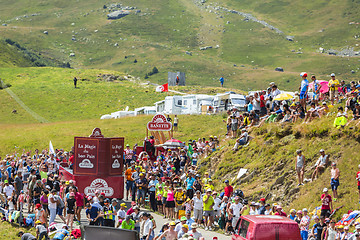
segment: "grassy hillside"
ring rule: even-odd
[[[23,67],[27,67],[32,66],[32,63],[28,60],[20,53],[17,51],[15,47],[11,46],[3,41],[0,41],[0,66],[7,67],[12,67],[16,66]]]
[[[53,68],[0,68],[1,76],[4,82],[12,84],[10,90],[16,94],[25,105],[38,114],[49,121],[57,121],[91,119],[98,119],[102,115],[121,110],[128,106],[132,109],[143,106],[150,105],[162,99],[166,96],[160,93],[155,93],[155,87],[142,85],[133,78],[132,81],[124,80],[124,74],[115,71],[101,70],[84,70]],[[34,122],[34,119],[28,114],[11,98],[5,90],[0,90],[0,100],[2,116],[0,118],[1,123],[26,122]],[[111,74],[120,76],[122,80],[117,80],[113,82],[107,82],[97,76],[102,74]],[[73,76],[78,78],[78,86],[75,90],[73,83]],[[11,114],[12,109],[17,109],[18,114]]]
[[[311,178],[313,167],[319,156],[319,150],[323,148],[330,157],[330,161],[336,161],[341,173],[338,202],[334,203],[334,206],[346,205],[340,212],[344,213],[351,209],[358,209],[358,202],[357,183],[355,179],[360,159],[359,154],[354,154],[360,146],[360,128],[352,129],[347,128],[340,130],[332,127],[334,115],[313,122],[309,124],[270,124],[251,131],[250,135],[254,138],[247,147],[241,149],[237,152],[230,151],[235,141],[228,141],[222,150],[201,163],[204,169],[209,169],[213,175],[217,179],[216,184],[220,184],[219,189],[223,187],[223,179],[230,179],[237,188],[241,188],[247,196],[256,201],[262,197],[266,197],[270,203],[276,202],[286,206],[287,211],[292,208],[301,209],[306,207],[312,210],[317,206],[321,205],[320,198],[324,186],[330,189],[330,167],[326,168],[325,172],[316,180],[298,188],[295,167],[296,149],[302,149],[306,159],[305,178]],[[240,168],[248,169],[248,173],[240,179],[235,179]]]
[[[251,1],[209,0],[204,4],[191,0],[121,1],[122,5],[134,7],[141,11],[117,20],[106,20],[111,3],[106,1],[82,0],[70,4],[62,0],[53,2],[39,1],[30,3],[23,0],[10,4],[3,1],[4,8],[0,9],[1,22],[8,26],[0,26],[1,36],[15,40],[25,47],[40,53],[44,56],[58,59],[62,62],[70,62],[71,66],[91,68],[103,68],[116,70],[143,78],[155,65],[160,72],[150,77],[150,81],[161,83],[166,81],[168,71],[186,71],[188,85],[213,86],[219,85],[218,78],[224,74],[227,86],[245,90],[265,87],[264,83],[276,81],[282,89],[297,89],[298,72],[305,71],[317,74],[319,79],[327,79],[330,72],[338,72],[340,79],[351,80],[359,78],[358,65],[359,57],[340,57],[317,53],[319,46],[328,49],[333,48],[339,50],[348,46],[359,52],[357,36],[359,25],[348,22],[358,21],[359,9],[358,0],[349,0],[317,1],[310,3],[306,1],[275,0]],[[256,22],[246,21],[240,15],[224,11],[217,7],[224,7],[253,14],[257,19],[266,21],[285,33],[279,34]],[[284,67],[285,73],[274,72],[274,67]],[[284,38],[287,34],[295,37],[292,43]],[[211,46],[214,48],[201,51],[199,47]],[[75,53],[75,57],[70,57],[70,53]],[[351,70],[357,71],[352,75]]]
[[[73,144],[74,136],[87,136],[91,134],[93,128],[100,127],[105,137],[125,137],[125,142],[130,144],[141,143],[146,134],[146,125],[152,118],[152,116],[139,116],[137,117],[131,117],[107,120],[94,120],[72,121],[38,124],[5,124],[1,125],[0,139],[2,139],[2,143],[0,151],[0,156],[11,153],[15,150],[15,145],[19,149],[33,150],[36,148],[48,148],[50,139],[55,148],[59,148],[70,149]],[[174,133],[174,137],[182,141],[187,141],[190,139],[196,139],[200,137],[208,137],[211,135],[219,135],[226,131],[226,127],[222,122],[222,116],[215,116],[202,115],[198,116],[179,116],[179,131]],[[214,126],[211,128],[208,126]]]

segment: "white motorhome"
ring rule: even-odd
[[[135,112],[133,111],[119,111],[111,113],[111,118],[117,119],[118,118],[129,116],[135,116]]]
[[[179,115],[182,113],[183,97],[184,96],[180,96],[174,95],[176,96],[169,96],[165,97],[165,104],[164,111],[162,111],[166,114],[175,114]]]
[[[154,106],[148,106],[144,107],[137,108],[133,111],[135,112],[135,116],[140,115],[155,115],[156,113],[156,107]]]
[[[219,112],[229,110],[234,107],[235,107],[241,111],[245,111],[246,100],[245,102],[245,96],[239,94],[231,93],[224,93],[220,94],[217,94],[214,98],[214,104],[213,102],[214,108],[214,112]]]
[[[161,100],[163,101],[159,101],[154,103],[156,110],[157,113],[163,113],[165,109],[165,100]]]
[[[212,107],[214,98],[214,96],[202,94],[195,94],[193,95],[187,95],[183,96],[183,103],[182,114],[201,114],[202,112],[207,113],[209,107]]]

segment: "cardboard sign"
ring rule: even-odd
[[[172,123],[167,121],[166,116],[162,114],[158,114],[153,117],[152,121],[148,122],[147,127],[148,130],[151,131],[170,131],[172,128]]]
[[[74,173],[77,174],[88,174],[93,175],[97,174],[98,166],[97,167],[98,162],[99,144],[99,139],[79,138],[75,137],[75,156]]]
[[[110,160],[109,164],[110,168],[109,171],[110,175],[121,175],[123,171],[123,162],[124,142],[124,138],[119,138],[115,139],[114,137],[114,139],[110,139],[110,157],[109,155]]]

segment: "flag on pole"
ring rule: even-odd
[[[51,154],[55,154],[55,152],[51,141],[50,139],[49,148],[49,153]]]
[[[164,84],[160,86],[157,86],[156,88],[156,92],[168,92],[168,83]]]

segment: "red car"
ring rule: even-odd
[[[249,215],[245,216],[241,216],[236,226],[235,232],[232,236],[232,240],[301,240],[300,230],[296,222],[288,218],[280,216],[272,215]]]

